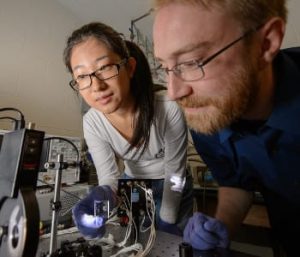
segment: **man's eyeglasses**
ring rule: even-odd
[[[164,71],[168,76],[170,72],[172,72],[179,78],[184,81],[188,81],[189,82],[198,80],[202,79],[205,75],[204,70],[204,66],[235,44],[245,38],[250,34],[258,30],[258,29],[262,27],[260,26],[255,29],[247,30],[244,34],[227,45],[204,60],[193,60],[177,64],[171,69],[159,67],[158,69],[160,69]]]
[[[92,78],[93,76],[102,81],[104,81],[110,79],[119,75],[119,71],[121,67],[122,66],[126,64],[127,60],[128,59],[124,59],[119,63],[113,64],[109,64],[105,65],[93,72],[94,73],[80,75],[76,78],[70,81],[69,84],[75,91],[80,91],[88,88],[91,87],[92,83]]]

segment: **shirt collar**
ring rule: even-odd
[[[219,134],[220,142],[222,143],[228,139],[233,133],[233,132],[230,128],[226,128],[222,130],[219,132]]]
[[[296,133],[295,128],[300,128],[300,72],[299,68],[288,55],[281,51],[278,55],[275,60],[275,64],[277,69],[278,78],[275,91],[274,106],[273,110],[269,118],[266,123],[269,126],[277,129],[284,130],[289,132]],[[223,128],[219,133],[220,142],[222,143],[227,140],[234,132],[229,128]]]

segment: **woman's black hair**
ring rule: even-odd
[[[151,125],[152,125],[154,113],[154,88],[151,71],[148,61],[145,55],[141,49],[134,43],[129,41],[125,41],[131,57],[134,57],[136,61],[136,67],[134,75],[131,81],[131,92],[135,101],[136,108],[138,111],[138,117],[135,129],[130,148],[127,150],[129,151],[135,146],[142,144],[143,146],[141,153],[143,153],[147,147],[149,143]]]
[[[72,72],[70,61],[72,53],[72,49],[77,45],[85,41],[91,37],[93,37],[104,43],[110,50],[119,55],[121,59],[132,57],[136,60],[136,68],[130,83],[130,91],[135,102],[134,104],[137,115],[135,123],[135,127],[132,139],[126,153],[135,148],[136,149],[135,154],[137,153],[138,149],[142,149],[139,156],[145,151],[149,144],[151,126],[152,126],[154,114],[154,94],[151,70],[147,58],[139,46],[132,42],[124,40],[123,39],[120,33],[116,32],[113,28],[105,24],[98,22],[94,22],[85,25],[74,31],[68,39],[66,47],[63,54],[64,62],[70,73]]]

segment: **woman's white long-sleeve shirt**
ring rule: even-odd
[[[155,108],[154,121],[151,127],[149,145],[139,159],[139,153],[134,156],[134,150],[125,154],[129,146],[128,142],[114,127],[101,112],[92,108],[84,115],[83,124],[84,136],[94,163],[97,173],[99,185],[109,185],[116,191],[120,173],[115,157],[116,156],[124,161],[125,168],[124,172],[130,177],[148,179],[165,179],[161,210],[160,215],[163,220],[170,223],[175,223],[182,193],[170,190],[172,185],[170,178],[174,176],[184,179],[186,174],[187,142],[187,129],[185,119],[181,110],[175,102],[170,100],[165,95],[156,95],[154,107]]]

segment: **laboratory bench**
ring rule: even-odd
[[[179,245],[182,244],[182,239],[181,237],[157,230],[155,243],[151,251],[147,256],[152,257],[180,257]],[[242,250],[237,250],[233,248],[229,249],[221,249],[221,248],[208,251],[193,251],[193,257],[258,257],[261,255],[256,255],[250,254]],[[57,240],[57,247],[65,240],[72,241],[82,237],[76,229],[69,232],[68,230],[64,231],[60,231]],[[40,257],[48,251],[49,245],[49,237],[43,236],[40,240],[38,249],[36,257]],[[108,227],[105,237],[110,233],[112,234],[121,241],[121,237],[124,236],[124,228],[118,227],[112,226],[114,227]],[[116,253],[120,249],[110,249],[102,250],[102,257],[107,257],[111,256]],[[143,245],[147,241],[147,236],[145,235],[140,237],[140,241]],[[129,256],[130,253],[118,255],[121,257]],[[180,256],[183,257],[191,257],[189,256]]]

